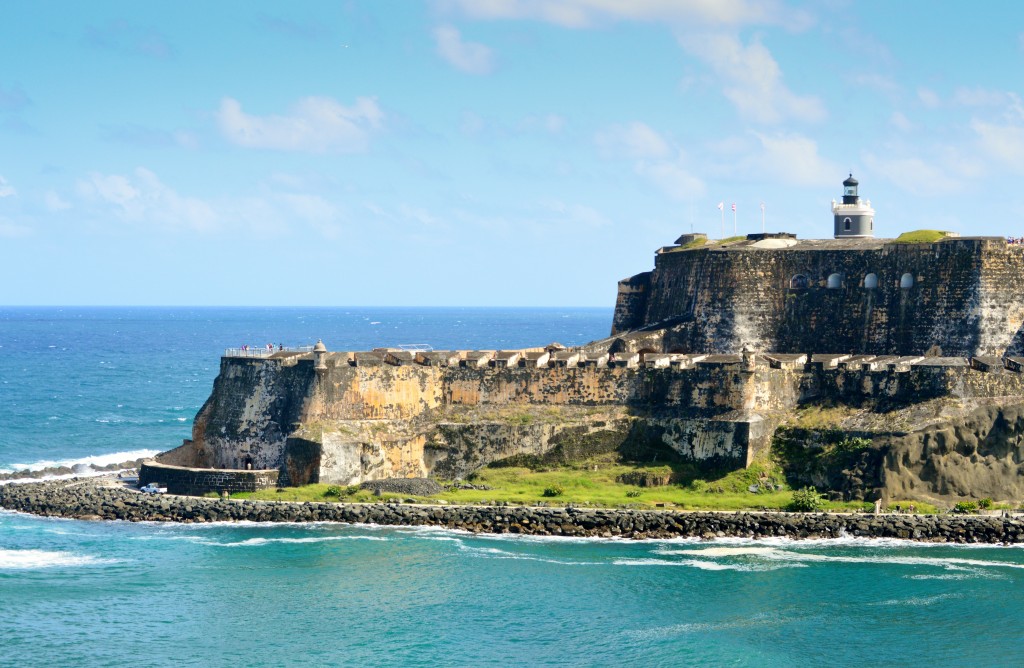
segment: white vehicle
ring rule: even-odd
[[[163,494],[167,493],[167,487],[162,487],[157,483],[150,483],[140,488],[141,492],[149,494]]]

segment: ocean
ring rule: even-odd
[[[1017,547],[936,546],[897,541],[684,540],[644,541],[476,536],[451,531],[367,526],[87,522],[33,517],[0,510],[0,666],[240,665],[249,666],[328,665],[788,666],[867,665],[992,666],[1020,665],[1024,634],[1016,625],[1024,610],[1024,551]],[[0,308],[0,471],[83,462],[110,463],[174,447],[190,434],[192,419],[210,391],[223,349],[243,345],[306,345],[321,337],[333,351],[425,342],[436,348],[491,348],[580,343],[608,335],[611,309],[308,308]]]

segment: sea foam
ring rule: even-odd
[[[116,560],[102,559],[86,555],[78,555],[67,552],[39,550],[35,549],[15,550],[0,549],[0,570],[19,570],[61,567],[72,567],[98,565],[116,563]]]

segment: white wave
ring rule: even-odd
[[[212,540],[201,535],[197,535],[181,533],[161,533],[154,535],[144,535],[132,537],[136,540],[148,541],[153,540],[183,541],[203,545],[218,547],[249,547],[273,544],[307,544],[349,540],[388,541],[387,537],[354,535],[313,536],[305,537],[256,537],[234,542],[227,542]],[[238,526],[243,523],[207,523],[199,526],[208,527],[212,524]],[[264,522],[263,526],[269,529],[275,528],[276,524],[268,526]]]
[[[905,556],[887,555],[838,555],[786,550],[773,547],[711,547],[703,548],[674,550],[665,548],[657,550],[657,554],[687,556],[693,558],[712,558],[743,556],[751,556],[773,561],[807,563],[811,562],[875,564],[887,564],[936,567],[948,570],[966,570],[970,567],[981,568],[1000,567],[1005,568],[1024,569],[1024,564],[1002,561],[973,559],[954,557]]]
[[[71,467],[77,464],[86,464],[98,466],[104,466],[137,459],[151,457],[157,454],[159,450],[144,449],[146,450],[139,450],[118,452],[100,455],[96,455],[60,460],[42,460],[30,463],[12,463],[0,469],[0,473],[8,473],[26,470],[33,471],[64,466]]]
[[[712,561],[704,561],[695,559],[677,560],[671,560],[652,558],[620,558],[612,561],[613,565],[630,566],[658,566],[681,567],[690,567],[702,570],[717,571],[733,570],[738,571],[759,571],[772,570],[785,567],[780,565],[774,567],[762,565],[723,563]]]
[[[774,614],[760,614],[744,618],[717,622],[706,622],[684,623],[661,627],[649,628],[624,631],[625,636],[642,639],[656,639],[686,633],[705,633],[730,629],[769,625],[778,625],[791,622],[791,618],[773,613]]]
[[[102,559],[86,555],[77,555],[67,552],[38,550],[34,549],[18,550],[0,549],[0,570],[18,570],[44,568],[99,565],[118,562],[116,560]]]
[[[318,543],[338,541],[356,540],[387,541],[387,538],[373,536],[343,535],[341,536],[329,536],[294,538],[252,538],[237,542],[229,542],[225,543],[210,541],[197,541],[203,544],[225,547],[243,547],[260,546],[270,544],[297,544]]]
[[[965,572],[957,573],[929,574],[917,574],[906,576],[908,579],[919,580],[959,580],[974,579],[979,577],[992,578],[992,575],[976,570],[966,570]]]
[[[872,603],[869,605],[882,606],[922,606],[931,605],[946,600],[963,598],[963,594],[957,593],[944,593],[931,596],[921,597],[914,597],[903,599],[891,599]]]

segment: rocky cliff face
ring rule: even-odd
[[[814,427],[786,428],[776,434],[774,448],[783,461],[790,483],[795,486],[811,485],[849,500],[922,500],[945,505],[959,501],[989,497],[997,502],[1018,503],[1024,496],[1024,398],[1004,397],[979,401],[939,399],[882,411],[875,406],[846,411],[837,408],[813,419]]]

